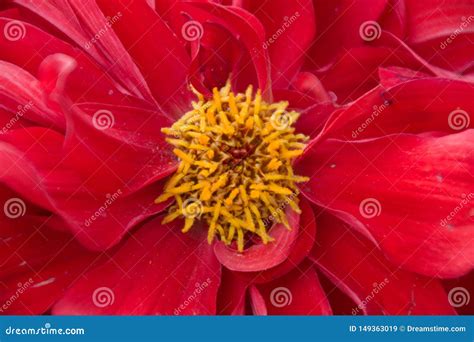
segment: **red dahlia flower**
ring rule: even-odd
[[[316,0],[218,1],[12,0],[0,4],[0,160],[1,200],[4,215],[0,216],[0,311],[4,314],[338,314],[438,314],[473,313],[470,301],[474,255],[474,159],[473,100],[474,7],[471,1],[359,0],[329,2]]]

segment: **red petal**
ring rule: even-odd
[[[22,40],[12,41],[7,40],[4,35],[0,35],[0,58],[5,61],[12,63],[22,68],[34,76],[38,78],[38,69],[45,58],[54,54],[63,54],[73,57],[77,64],[77,68],[69,74],[65,92],[74,101],[102,101],[107,98],[107,102],[119,104],[136,103],[137,99],[131,97],[120,92],[117,88],[117,83],[111,80],[109,76],[84,53],[68,44],[28,23],[22,23],[25,28],[25,36]],[[4,29],[4,25],[10,21],[0,17],[0,30]],[[25,90],[40,86],[31,83]],[[39,102],[40,97],[37,97],[35,102]]]
[[[15,116],[18,121],[26,119],[43,126],[52,127],[59,129],[64,129],[65,123],[64,117],[59,113],[49,108],[44,101],[45,93],[38,80],[28,73],[15,65],[6,62],[0,61],[0,99],[3,107],[16,114]]]
[[[272,83],[274,88],[287,88],[289,84],[300,69],[302,64],[302,58],[309,47],[314,37],[316,28],[315,17],[312,0],[295,1],[279,0],[261,2],[247,1],[244,7],[255,15],[260,20],[264,27],[266,32],[266,40],[263,47],[268,48],[272,67]]]
[[[259,291],[266,303],[266,308],[269,315],[331,315],[332,312],[324,292],[320,284],[315,270],[309,263],[305,263],[284,277],[267,284],[258,286]],[[258,301],[253,305],[259,308],[259,312],[264,311]]]
[[[314,244],[316,232],[316,224],[313,210],[308,202],[305,198],[301,198],[300,207],[302,211],[300,218],[298,233],[287,259],[280,264],[270,269],[256,273],[245,274],[248,278],[257,283],[268,282],[284,275],[299,265],[306,257]]]
[[[215,254],[221,264],[233,271],[250,272],[265,270],[280,264],[287,259],[298,234],[300,215],[296,213],[288,206],[286,213],[291,230],[289,230],[282,224],[275,224],[269,233],[275,240],[266,244],[261,243],[252,246],[242,252],[239,252],[221,242],[217,242],[214,247]]]
[[[447,277],[459,276],[471,269],[474,263],[474,250],[471,245],[474,236],[471,200],[473,196],[472,192],[474,155],[470,146],[474,141],[474,130],[468,130],[461,133],[440,137],[405,135],[393,135],[377,139],[356,142],[328,141],[318,147],[310,148],[297,167],[298,174],[311,175],[311,180],[302,187],[302,193],[315,203],[337,212],[340,217],[369,236],[373,236],[390,260],[407,269],[432,276]]]
[[[314,105],[317,100],[307,93],[303,93],[299,91],[295,90],[281,89],[277,89],[273,91],[273,93],[275,102],[282,101],[288,101],[291,108],[295,109],[300,110],[310,107]]]
[[[166,204],[156,205],[152,202],[160,192],[163,184],[158,184],[130,193],[125,183],[117,183],[117,174],[110,169],[108,174],[100,171],[107,169],[106,165],[97,166],[93,164],[85,164],[94,166],[83,174],[74,163],[84,162],[84,155],[78,147],[69,151],[65,156],[62,151],[63,143],[62,135],[47,129],[34,128],[9,132],[1,137],[4,142],[0,144],[0,164],[4,166],[0,178],[19,193],[36,204],[53,212],[62,217],[81,241],[94,249],[105,249],[118,242],[128,229],[153,214],[162,211]],[[110,186],[110,192],[106,192],[103,185],[99,186],[100,181]],[[96,172],[103,178],[95,178]]]
[[[252,84],[262,90],[266,98],[271,99],[271,83],[269,71],[269,61],[267,52],[263,47],[264,39],[264,30],[259,21],[252,15],[246,11],[236,7],[225,7],[214,3],[196,2],[194,3],[183,3],[181,8],[183,12],[188,14],[192,19],[202,23],[207,23],[217,25],[224,28],[230,32],[233,37],[241,42],[244,51],[241,57],[241,62],[236,71],[233,75],[235,88],[240,90]],[[222,44],[220,41],[219,46],[213,47],[218,50]],[[251,64],[247,59],[250,58]]]
[[[380,80],[380,84],[385,88],[390,88],[402,83],[412,80],[422,78],[427,78],[431,77],[430,75],[422,72],[400,67],[391,67],[385,68],[381,67],[378,69],[378,73]]]
[[[440,281],[404,271],[390,264],[376,246],[360,235],[345,227],[342,222],[327,214],[317,218],[320,229],[317,243],[312,253],[312,258],[321,269],[338,287],[349,295],[358,305],[351,310],[353,315],[362,313],[373,314],[404,315],[440,314],[454,314],[453,308],[449,305],[446,294],[441,285]]]
[[[267,315],[267,312],[265,300],[260,292],[257,287],[253,286],[251,286],[249,290],[251,301],[252,310],[254,315]]]
[[[112,17],[118,13],[122,14],[113,26],[114,30],[126,49],[145,77],[152,93],[162,107],[175,117],[179,117],[191,107],[191,101],[195,97],[188,91],[186,78],[190,62],[190,57],[181,43],[166,24],[146,2],[129,0],[120,2],[101,0],[97,2],[105,15]]]
[[[370,42],[370,46],[356,47],[349,49],[332,63],[327,67],[320,70],[315,70],[316,75],[320,78],[325,88],[329,91],[335,93],[338,99],[338,103],[345,103],[356,100],[360,96],[369,91],[378,84],[378,77],[377,72],[379,67],[388,67],[395,66],[414,69],[441,77],[459,80],[473,81],[472,77],[468,75],[463,76],[448,70],[452,70],[451,66],[445,70],[431,64],[424,58],[418,54],[400,39],[389,32],[382,31],[380,37],[374,41]],[[347,87],[347,84],[357,84],[357,87]]]
[[[149,111],[141,108],[114,106],[106,104],[92,103],[76,105],[70,112],[70,130],[65,143],[65,151],[66,159],[77,171],[87,173],[94,172],[88,180],[88,184],[93,185],[99,189],[106,191],[111,191],[126,184],[128,190],[134,191],[165,177],[171,174],[177,166],[177,160],[159,129],[169,124],[166,118],[154,111]],[[80,154],[90,154],[88,160],[84,161]]]
[[[380,87],[374,89],[344,109],[340,109],[332,114],[321,134],[313,143],[325,137],[331,136],[349,140],[364,139],[402,132],[409,133],[423,133],[432,131],[452,133],[465,128],[474,127],[474,120],[467,120],[462,127],[451,118],[450,113],[456,118],[459,114],[455,114],[457,110],[465,111],[467,114],[460,113],[461,117],[474,112],[474,104],[469,98],[474,89],[474,84],[446,79],[430,78],[428,79],[417,79],[399,84],[389,89],[384,89]],[[386,78],[383,82],[387,82]]]
[[[248,280],[244,277],[240,276],[238,273],[230,271],[222,267],[222,273],[221,282],[218,293],[217,314],[222,315],[245,315],[245,306],[247,289],[249,285]]]
[[[307,94],[314,98],[317,103],[331,103],[332,99],[330,95],[326,90],[319,79],[312,73],[308,72],[299,72],[296,76],[291,85],[299,91]]]
[[[460,278],[444,280],[443,282],[445,289],[448,294],[448,300],[453,307],[455,307],[457,312],[462,315],[472,315],[474,312],[474,300],[471,298],[474,293],[474,272],[471,272]]]
[[[407,24],[409,28],[408,40],[411,44],[415,44],[438,38],[451,36],[456,29],[461,29],[462,19],[467,20],[472,13],[472,2],[468,0],[452,0],[448,2],[440,0],[429,0],[423,4],[415,0],[406,0],[406,9],[409,14],[407,17],[408,21]],[[468,25],[463,25],[461,34],[474,33],[474,28]]]
[[[211,248],[201,234],[182,234],[179,230],[181,222],[170,226],[161,225],[158,218],[143,226],[123,244],[107,263],[86,273],[65,295],[53,309],[53,314],[126,314],[141,315],[145,314],[180,315],[215,314],[217,290],[220,282],[220,266],[214,256]]]
[[[0,314],[41,314],[48,310],[63,294],[65,289],[82,273],[89,268],[98,256],[84,249],[75,241],[73,236],[51,229],[52,223],[49,215],[36,207],[22,196],[2,187],[0,201],[2,208],[10,201],[11,205],[7,206],[11,213],[23,213],[23,216],[1,216],[0,221],[0,301],[2,305],[0,309]],[[20,211],[14,212],[13,203],[25,205]]]
[[[304,134],[311,138],[315,138],[320,134],[326,123],[331,114],[336,111],[337,107],[332,103],[319,103],[321,104],[316,104],[301,111],[298,120],[295,124],[296,132]]]
[[[359,34],[360,27],[364,22],[377,20],[381,15],[387,4],[388,0],[365,0],[359,1],[356,6],[352,0],[338,0],[336,3],[323,0],[315,0],[314,5],[316,16],[316,20],[319,30],[313,46],[309,54],[312,58],[312,63],[315,63],[318,67],[322,67],[333,61],[333,59],[339,52],[354,46],[360,46],[364,43]]]
[[[61,2],[33,2],[22,0],[16,0],[17,3],[29,9],[43,18],[53,25],[71,39],[79,46],[83,48],[85,52],[89,53],[94,60],[101,64],[116,81],[124,85],[130,93],[147,100],[153,103],[153,100],[144,78],[112,29],[107,29],[110,23],[100,10],[96,3],[89,0],[81,3],[60,1]],[[94,39],[95,32],[101,32],[100,39]],[[110,18],[116,23],[120,18]],[[118,12],[113,14],[118,17]]]

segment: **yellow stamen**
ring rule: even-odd
[[[165,185],[164,192],[154,201],[158,203],[174,198],[175,204],[171,206],[163,222],[167,223],[179,218],[184,218],[183,232],[189,232],[198,220],[206,221],[208,228],[208,242],[212,243],[215,238],[226,244],[236,243],[238,251],[243,251],[248,237],[253,234],[258,235],[263,243],[268,243],[273,240],[264,223],[271,217],[271,221],[289,226],[284,207],[290,206],[292,210],[299,212],[296,183],[308,181],[307,177],[295,175],[292,166],[292,161],[303,153],[308,138],[302,134],[295,134],[295,130],[292,126],[300,115],[296,112],[287,110],[288,102],[267,103],[263,98],[260,89],[254,93],[251,85],[244,93],[233,93],[229,81],[225,87],[212,89],[212,97],[207,98],[191,87],[199,100],[192,103],[192,108],[169,128],[162,128],[162,132],[167,136],[166,141],[174,147],[173,152],[181,161],[176,172]],[[197,212],[198,215],[190,217],[187,212]]]

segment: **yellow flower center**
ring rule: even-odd
[[[221,89],[214,88],[212,98],[207,99],[193,88],[199,100],[192,103],[193,109],[185,114],[169,128],[163,128],[162,132],[167,135],[167,142],[174,146],[173,153],[181,160],[178,169],[165,186],[163,194],[156,199],[157,204],[174,197],[175,202],[170,208],[164,223],[170,222],[180,217],[184,218],[183,232],[188,232],[197,220],[204,220],[208,226],[208,243],[212,242],[216,236],[227,245],[236,240],[239,251],[243,251],[246,238],[256,234],[265,244],[273,240],[266,230],[272,221],[283,224],[290,229],[285,213],[284,207],[289,204],[294,211],[299,212],[296,183],[309,180],[293,173],[292,160],[302,154],[308,137],[302,134],[296,134],[293,126],[300,113],[287,110],[288,102],[267,103],[262,98],[260,89],[254,95],[252,86],[248,87],[245,93],[233,94],[229,83]]]

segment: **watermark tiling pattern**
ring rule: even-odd
[[[22,283],[18,283],[16,291],[11,295],[8,298],[0,307],[0,313],[2,313],[7,310],[14,303],[21,297],[34,282],[32,278],[29,278],[26,282]]]
[[[21,40],[25,38],[26,34],[26,26],[20,21],[15,20],[8,22],[4,27],[4,37],[8,40],[13,42]]]
[[[20,105],[16,108],[18,109],[13,117],[4,125],[0,131],[0,135],[5,134],[11,129],[12,129],[17,122],[30,110],[34,107],[34,103],[33,101],[29,101],[23,106],[24,105]]]
[[[366,310],[368,304],[375,299],[390,282],[388,278],[385,278],[384,280],[379,283],[374,283],[371,291],[366,297],[362,299],[361,303],[357,305],[357,307],[352,309],[351,314],[353,315],[357,315],[360,311],[361,310]]]
[[[195,198],[189,198],[183,202],[182,209],[183,215],[188,218],[197,218],[201,216],[203,212],[203,205],[201,201],[199,199]]]
[[[470,114],[465,111],[461,109],[456,109],[451,112],[448,116],[448,124],[451,129],[456,131],[460,131],[468,128],[470,124]]]
[[[373,110],[370,116],[356,129],[352,131],[352,138],[355,139],[362,133],[364,132],[366,128],[370,126],[378,117],[389,105],[388,101],[383,103],[383,104],[379,105],[375,105],[373,106]]]
[[[104,130],[109,129],[113,127],[115,123],[115,118],[112,112],[108,110],[102,109],[94,113],[93,117],[92,118],[92,122],[94,127],[99,130]]]
[[[180,315],[190,304],[199,299],[199,298],[202,294],[208,288],[212,282],[211,278],[207,278],[206,280],[200,283],[199,282],[195,284],[195,288],[191,294],[185,299],[183,303],[181,303],[178,307],[174,309],[173,314],[176,315]]]
[[[453,208],[453,210],[444,218],[440,221],[440,226],[445,227],[451,227],[450,223],[455,216],[462,210],[468,207],[474,199],[474,193],[470,193],[468,194],[462,194],[462,199],[457,206]]]
[[[461,19],[461,23],[457,29],[447,38],[442,42],[440,44],[440,48],[444,50],[445,49],[461,34],[471,25],[474,20],[474,15],[471,15],[468,17],[463,16]]]
[[[365,21],[360,25],[359,30],[359,34],[361,38],[365,41],[370,42],[380,38],[382,30],[381,29],[380,24],[375,21]]]
[[[181,295],[163,309],[168,314],[213,313],[202,298],[209,295],[219,307],[224,284],[236,273],[221,254],[210,262],[193,244],[199,233],[182,236],[181,228],[162,221],[167,205],[183,214],[179,224],[197,220],[211,211],[211,205],[202,206],[199,187],[211,177],[205,173],[197,175],[198,184],[187,184],[193,195],[155,204],[173,169],[180,167],[180,158],[163,141],[182,138],[189,126],[167,137],[161,129],[195,108],[197,136],[212,130],[205,120],[224,122],[226,112],[246,120],[246,128],[218,135],[228,159],[208,158],[220,165],[227,163],[238,170],[253,152],[276,159],[273,170],[263,161],[251,172],[243,193],[258,198],[273,192],[284,195],[268,202],[262,218],[250,210],[253,221],[235,220],[242,230],[267,228],[270,239],[279,216],[303,201],[315,211],[300,213],[301,226],[313,213],[317,226],[316,241],[327,233],[324,218],[344,219],[344,233],[351,238],[365,239],[355,228],[365,227],[375,241],[363,240],[375,250],[365,253],[365,260],[354,260],[337,242],[326,248],[349,263],[349,267],[335,277],[354,291],[361,283],[360,302],[351,314],[367,313],[375,303],[391,315],[412,313],[384,303],[392,293],[420,308],[429,300],[416,298],[431,283],[460,276],[454,287],[432,301],[461,313],[472,310],[469,287],[462,282],[472,258],[466,250],[471,238],[474,196],[472,192],[472,104],[469,98],[473,76],[470,55],[474,4],[456,8],[455,19],[447,2],[423,10],[423,21],[404,10],[411,31],[394,29],[397,9],[387,5],[377,17],[358,8],[330,5],[319,7],[317,2],[282,2],[277,16],[245,7],[246,1],[234,1],[235,9],[225,3],[200,5],[189,11],[159,8],[160,1],[146,1],[144,13],[134,13],[120,1],[114,1],[116,15],[99,17],[106,11],[93,0],[84,4],[45,0],[55,11],[35,9],[36,1],[20,1],[27,10],[7,14],[0,29],[1,67],[8,63],[12,90],[0,84],[0,134],[4,214],[0,246],[9,253],[2,262],[16,274],[35,273],[34,280],[53,264],[63,271],[77,266],[73,258],[95,253],[102,258],[83,269],[74,269],[79,282],[85,279],[94,284],[83,294],[91,312],[112,312],[122,304],[123,288],[136,295],[148,279],[133,279],[136,264],[154,272],[175,247],[167,238],[186,248],[160,279],[150,277],[146,296],[135,296],[137,303],[126,308],[132,315],[160,300],[162,286],[173,284]],[[277,166],[278,158],[293,151],[279,147],[273,152],[252,149],[259,139],[245,131],[259,123],[245,104],[244,95],[254,100],[258,88],[266,109],[279,100],[291,104],[273,115],[265,129],[276,134],[270,138],[276,140],[289,128],[311,138],[295,162],[295,174]],[[38,282],[0,279],[0,314],[27,309],[23,299],[63,284],[58,273]],[[265,235],[245,235],[241,254],[228,234],[220,234],[207,249],[216,255],[218,246],[240,262],[253,252],[253,244],[266,250]],[[276,286],[267,297],[261,296],[268,310],[296,305],[295,289]],[[213,88],[223,86],[227,80],[235,97],[236,108],[232,108],[229,93],[222,95],[223,102],[204,108],[194,105],[213,98]],[[67,107],[85,103],[100,106],[83,113],[89,127],[78,126],[68,115]],[[120,231],[124,235],[106,236],[118,244],[99,252],[85,247],[72,255],[66,253],[87,243],[107,245],[97,233]],[[267,175],[311,179],[289,187],[260,184]],[[14,228],[28,225],[24,246],[41,252],[41,267],[30,261]],[[66,51],[79,67],[68,78],[57,58],[46,58],[59,51]],[[118,269],[112,280],[88,277],[104,259]],[[229,199],[221,192],[222,208],[215,210],[217,223],[233,206],[243,208],[249,202]],[[130,241],[142,248],[128,255],[123,269],[116,257]],[[380,263],[382,272],[358,272],[356,261]],[[321,247],[302,225],[296,238],[313,243],[305,253]],[[190,262],[197,264],[191,281],[173,270]],[[214,134],[191,147],[200,150],[217,143]],[[133,119],[113,108],[119,103],[138,112]],[[301,271],[301,264],[288,257],[284,262],[289,272]],[[253,308],[248,289],[243,290],[243,313]],[[194,102],[187,98],[191,85],[203,96]],[[100,170],[87,170],[87,157],[99,161]],[[139,239],[155,234],[164,227],[167,239]],[[428,190],[415,192],[404,187],[419,182]],[[391,239],[412,243],[414,248],[398,248]],[[136,14],[140,28],[122,25]],[[318,272],[323,266],[308,256],[312,271]],[[416,35],[434,25],[440,29],[431,35]],[[312,116],[294,126],[298,115],[313,112]],[[378,143],[376,152],[364,154],[364,147]],[[232,135],[253,136],[241,145]],[[411,69],[406,73],[383,73],[392,68]],[[306,169],[299,169],[300,161],[313,157]],[[249,85],[254,91],[250,97],[239,91]],[[388,276],[382,282],[374,283],[373,274]],[[395,102],[383,102],[386,92],[393,96]],[[59,80],[66,85],[63,92],[53,84]],[[65,235],[60,249],[54,237]],[[146,49],[146,44],[157,44],[161,49]],[[299,240],[291,244],[292,252],[301,245]],[[157,228],[145,236],[142,228]],[[39,314],[50,311],[51,307],[37,309]],[[389,203],[395,192],[398,203]],[[70,295],[66,288],[61,288],[61,295]],[[78,16],[67,18],[70,9]],[[305,197],[297,191],[301,183]],[[321,291],[331,298],[325,285]],[[94,134],[81,135],[89,128]],[[317,79],[318,87],[308,87]],[[229,176],[229,189],[235,185]],[[81,203],[86,197],[94,203]],[[35,13],[35,20],[24,13]],[[90,5],[95,11],[84,11]]]
[[[96,289],[95,289],[92,295],[92,300],[93,304],[99,308],[104,308],[113,305],[115,301],[115,294],[113,290],[111,288],[107,287],[100,287]]]
[[[204,33],[204,29],[201,23],[197,21],[193,20],[186,22],[182,27],[181,33],[183,38],[187,41],[192,42],[202,38],[202,37]]]
[[[22,199],[18,198],[12,198],[7,200],[4,204],[4,212],[5,216],[11,219],[16,219],[21,217],[25,215],[27,210],[25,202]]]
[[[89,218],[85,220],[84,225],[87,227],[91,226],[98,218],[105,215],[107,210],[112,206],[114,202],[118,200],[121,195],[122,197],[122,191],[123,190],[119,189],[117,191],[112,194],[108,194],[106,195],[106,199],[103,204],[103,205],[98,208]]]
[[[300,17],[300,12],[296,11],[292,15],[283,17],[283,22],[280,28],[279,28],[271,35],[269,37],[263,44],[262,47],[265,49],[267,49],[279,39]]]
[[[457,308],[468,305],[470,301],[470,294],[468,290],[466,288],[462,287],[455,287],[450,290],[448,294],[448,298],[450,305],[456,308]]]
[[[106,35],[108,31],[112,30],[113,25],[115,24],[122,18],[123,14],[119,11],[115,15],[111,16],[105,18],[106,22],[102,28],[96,32],[92,38],[84,44],[85,49],[87,50],[91,48],[94,45],[102,38]]]
[[[282,110],[278,110],[280,111],[275,111],[272,115],[270,121],[271,125],[277,130],[283,130],[289,127],[293,124],[293,119],[290,113],[286,111]]]
[[[382,206],[380,202],[376,199],[374,198],[367,198],[362,201],[361,202],[359,206],[359,211],[361,215],[362,216],[367,219],[371,219],[381,215],[382,210]]]
[[[287,206],[292,202],[296,201],[298,196],[300,193],[299,191],[295,191],[290,194],[290,195],[286,196],[282,202],[278,204],[270,214],[271,215],[263,219],[263,223],[265,227],[269,227],[277,220],[276,218],[281,216]]]
[[[285,287],[277,287],[272,290],[270,294],[270,303],[275,307],[280,308],[291,305],[293,298],[292,292],[287,288]]]

